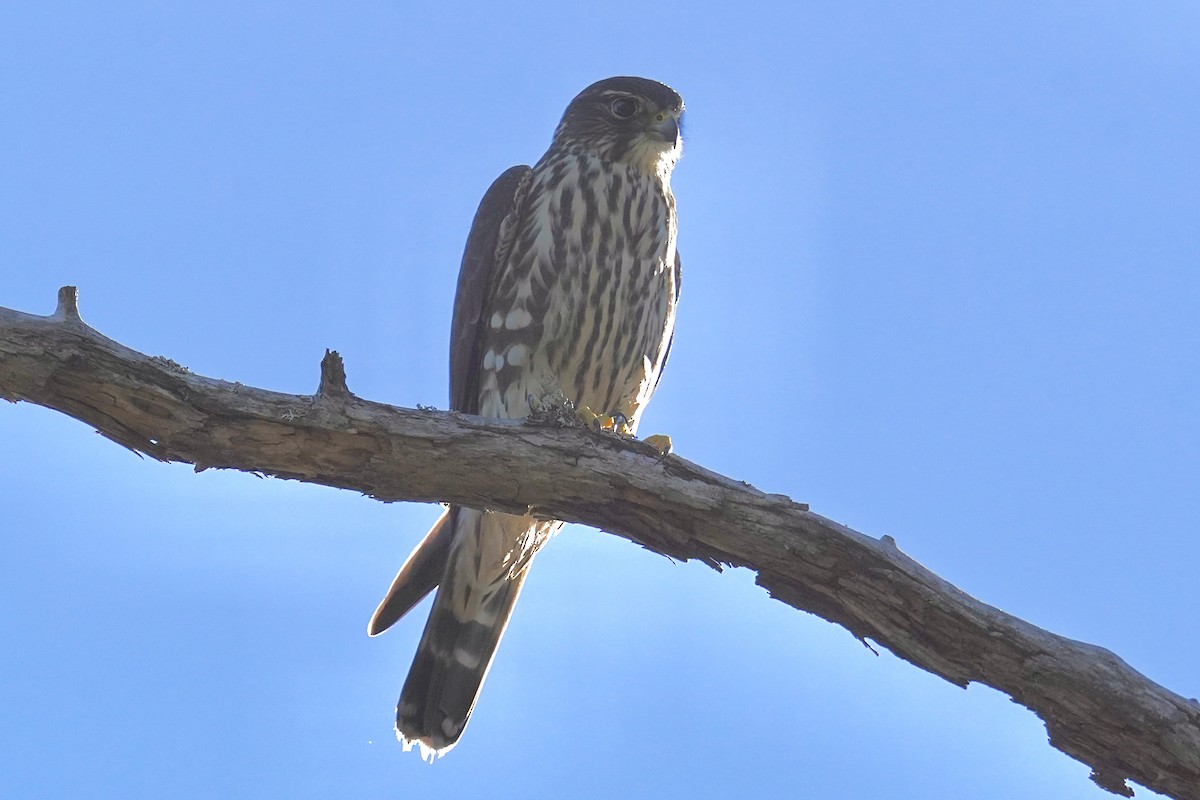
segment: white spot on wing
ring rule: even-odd
[[[516,366],[520,366],[524,364],[528,355],[528,347],[523,344],[514,344],[506,351],[506,359],[508,363]]]
[[[532,320],[532,316],[526,309],[518,307],[509,312],[504,321],[504,327],[509,330],[515,330],[522,329],[528,326]]]
[[[494,312],[490,319],[490,327],[494,329],[499,329],[503,324],[503,318],[499,311]]]
[[[496,369],[496,355],[493,350],[489,349],[486,353],[483,360],[483,369],[488,370]]]
[[[460,664],[469,669],[473,669],[477,668],[480,662],[480,654],[471,652],[461,647],[454,649],[454,658]]]

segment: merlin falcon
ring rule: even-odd
[[[632,436],[661,375],[670,350],[680,285],[676,208],[669,180],[681,152],[682,98],[668,86],[642,77],[613,77],[587,87],[567,106],[549,149],[534,167],[518,166],[505,171],[488,189],[475,215],[462,260],[453,315],[450,357],[451,409],[484,417],[520,419],[547,403],[570,404],[607,426]],[[371,636],[386,630],[437,586],[438,591],[397,707],[396,732],[406,751],[419,744],[422,757],[430,760],[454,747],[464,730],[536,552],[563,523],[450,506],[406,561],[368,625]]]

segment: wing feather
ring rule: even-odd
[[[681,264],[681,258],[677,249],[674,268],[675,296],[674,300],[677,306],[681,291],[681,279],[682,275]],[[655,379],[655,385],[652,393],[657,390],[658,383],[660,382],[670,355],[672,345],[674,336],[674,327],[668,341],[662,364]]]
[[[515,212],[531,169],[527,166],[518,166],[509,169],[496,179],[485,194],[475,215],[465,249],[459,275],[453,316],[450,355],[450,400],[452,409],[469,413],[478,413],[479,376],[481,357],[479,345],[484,309],[490,298],[499,260],[503,254],[498,253],[506,219]],[[369,635],[377,635],[401,618],[439,584],[444,574],[454,532],[455,509],[451,508],[437,522],[408,558],[372,617],[368,627]]]
[[[503,244],[501,235],[506,219],[515,214],[531,171],[530,167],[522,165],[510,168],[491,185],[481,202],[475,216],[465,249],[459,276],[453,316],[450,355],[450,403],[453,410],[477,414],[479,409],[480,347],[484,310],[493,291],[500,257],[498,250]]]

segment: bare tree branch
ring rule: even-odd
[[[1154,684],[1107,650],[1050,633],[969,597],[901,552],[889,536],[879,541],[840,525],[783,496],[767,494],[673,456],[664,458],[642,443],[576,428],[490,420],[453,413],[405,409],[362,400],[349,392],[340,356],[325,354],[318,393],[309,397],[276,393],[194,375],[167,358],[144,356],[88,328],[79,315],[74,287],[62,288],[56,313],[44,318],[0,308],[0,397],[51,407],[85,422],[113,441],[157,459],[254,472],[359,491],[383,501],[440,501],[584,523],[622,536],[668,557],[751,568],[772,597],[843,626],[865,643],[868,638],[917,666],[965,688],[972,681],[993,686],[1043,719],[1052,745],[1090,766],[1098,786],[1131,797],[1126,778],[1180,800],[1200,800],[1200,704]]]

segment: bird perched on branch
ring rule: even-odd
[[[681,152],[682,99],[674,90],[653,80],[615,76],[583,89],[567,107],[547,152],[534,167],[516,166],[503,173],[487,191],[475,216],[462,261],[452,322],[450,389],[452,410],[489,417],[521,419],[546,402],[570,401],[581,414],[625,434],[635,434],[639,416],[657,386],[670,349],[680,282],[675,201],[668,182]],[[451,506],[405,562],[369,624],[371,636],[385,630],[440,584],[397,708],[396,732],[407,750],[416,745],[429,760],[453,748],[465,728],[535,553],[563,523]]]

